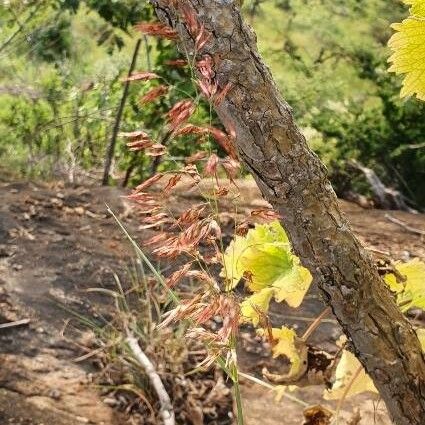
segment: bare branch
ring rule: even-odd
[[[143,368],[151,383],[158,397],[161,407],[161,415],[164,425],[175,425],[175,416],[171,400],[165,388],[161,379],[152,363],[139,346],[137,339],[133,335],[129,334],[126,341],[134,357]]]

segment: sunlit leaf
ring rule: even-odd
[[[260,320],[260,314],[267,314],[269,308],[269,304],[273,296],[274,292],[273,288],[265,288],[255,293],[246,299],[241,303],[241,315],[244,321],[250,321],[255,326],[257,326]]]
[[[324,390],[324,398],[328,400],[338,400],[342,398],[347,398],[365,392],[371,392],[378,393],[378,392],[371,378],[367,374],[358,359],[349,350],[343,350],[342,354],[337,366],[335,374],[335,380],[331,390]],[[425,328],[421,328],[416,330],[417,335],[423,351],[425,352]]]
[[[425,100],[425,0],[406,0],[406,3],[411,5],[410,11],[412,15],[400,23],[393,24],[392,27],[396,32],[389,41],[388,45],[393,51],[393,55],[388,59],[391,64],[389,71],[399,74],[405,74],[400,95],[403,97],[416,94],[418,99]]]
[[[425,0],[405,0],[406,5],[407,4],[412,6],[410,10],[412,14],[418,17],[425,17]]]
[[[251,291],[258,292],[265,288],[273,288],[275,297],[278,302],[286,301],[291,307],[299,307],[311,283],[312,279],[308,270],[301,266],[299,260],[291,251],[290,243],[284,230],[278,221],[262,225],[257,225],[247,233],[246,237],[236,236],[227,249],[224,258],[224,266],[222,272],[228,283],[228,288],[233,288],[243,276],[247,276],[248,286]]]
[[[272,285],[285,275],[289,274],[293,267],[293,257],[289,250],[278,244],[268,243],[266,244],[251,247],[241,259],[241,264],[245,272],[249,272],[250,278],[248,284],[249,288],[255,292]]]
[[[309,288],[312,281],[312,277],[309,271],[297,263],[299,262],[294,260],[293,267],[289,273],[284,274],[273,283],[273,287],[276,289],[275,294],[275,299],[279,302],[286,301],[289,306],[296,308],[301,304],[305,295]]]
[[[246,238],[239,236],[235,236],[235,237],[230,244],[226,250],[225,254],[223,256],[223,268],[220,275],[226,279],[226,288],[229,290],[234,288],[242,277],[244,273],[243,266],[241,262],[242,257],[246,252],[248,248],[248,244]]]
[[[291,364],[288,376],[289,377],[297,376],[302,366],[302,359],[297,345],[298,338],[296,334],[295,330],[282,326],[282,328],[272,328],[272,334],[274,341],[275,339],[275,344],[272,348],[273,356],[275,358],[279,356],[284,356],[289,360]]]
[[[372,380],[366,373],[362,366],[355,356],[350,352],[346,350],[343,350],[342,354],[337,366],[335,374],[335,381],[331,389],[324,392],[324,398],[328,400],[337,400],[343,398],[347,398],[365,392],[377,392]]]
[[[425,263],[417,259],[415,259],[405,263],[398,262],[395,267],[401,276],[406,279],[404,282],[399,282],[394,274],[388,274],[383,278],[393,292],[397,293],[397,302],[402,310],[402,312],[414,307],[424,309],[425,309]]]

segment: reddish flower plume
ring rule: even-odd
[[[156,36],[172,40],[178,39],[178,33],[170,27],[164,24],[160,23],[140,23],[135,25],[135,29],[141,32],[142,34]]]
[[[153,101],[161,96],[165,95],[168,91],[168,87],[164,85],[160,85],[150,90],[144,95],[140,98],[139,103],[142,104],[148,103]]]
[[[216,154],[212,154],[209,158],[205,166],[205,167],[204,171],[207,176],[211,176],[216,175],[217,169],[219,162],[219,158]]]
[[[127,143],[127,145],[130,151],[138,151],[152,147],[154,144],[154,142],[152,140],[148,139],[138,139],[140,140],[135,140],[131,142]]]
[[[134,190],[135,193],[144,191],[146,189],[150,187],[155,183],[164,177],[164,174],[162,173],[158,173],[143,182],[137,186]]]
[[[167,278],[166,283],[169,288],[171,288],[175,286],[179,281],[187,275],[192,265],[192,263],[187,263],[180,269],[175,272],[169,277]]]
[[[219,106],[223,101],[233,86],[230,82],[226,84],[226,85],[221,91],[220,89],[218,93],[215,97],[213,102],[215,106]]]
[[[203,127],[198,126],[191,124],[186,124],[185,126],[181,127],[174,132],[174,136],[187,135],[189,134],[198,135],[208,134],[208,129]]]
[[[202,49],[209,40],[211,38],[211,34],[208,33],[203,24],[202,25],[198,34],[195,41],[195,51],[198,51]]]
[[[169,180],[163,190],[164,192],[165,193],[170,192],[177,184],[180,180],[181,180],[182,176],[181,174],[174,174]]]
[[[176,103],[168,113],[167,116],[170,123],[171,129],[175,129],[188,120],[195,110],[195,106],[192,100],[183,100]]]
[[[281,216],[275,211],[271,209],[259,209],[251,211],[251,215],[253,217],[258,217],[263,219],[267,221],[271,221],[279,219],[281,219]]]
[[[142,138],[148,137],[148,135],[145,131],[141,130],[135,130],[137,131],[129,132],[120,132],[119,135],[121,137],[127,138],[131,140],[131,141],[136,140]]]
[[[123,82],[140,81],[145,81],[155,79],[160,77],[156,74],[151,72],[145,71],[140,71],[142,72],[137,72],[130,75],[120,80]]]
[[[222,131],[214,127],[208,127],[210,133],[221,147],[225,150],[230,157],[234,159],[237,159],[237,155],[236,150],[234,144],[234,138],[230,135],[229,135]]]
[[[181,11],[183,16],[183,20],[190,34],[194,37],[198,35],[200,27],[196,16],[196,13],[190,5],[183,3],[179,7]]]
[[[202,59],[198,61],[196,65],[198,70],[205,79],[211,80],[214,76],[213,65],[213,61],[210,55],[204,55]]]
[[[208,152],[204,151],[199,151],[186,158],[185,162],[188,164],[202,160],[208,157]]]
[[[164,145],[157,143],[159,144],[154,144],[147,149],[146,155],[149,156],[155,157],[164,155],[166,152],[166,148]]]
[[[130,142],[127,145],[131,151],[137,151],[148,148],[154,145],[154,141],[152,141],[147,133],[141,130],[132,132],[124,133],[120,133],[121,137],[129,138]]]
[[[168,60],[163,63],[166,65],[176,67],[183,67],[188,65],[187,61],[183,59],[174,59],[172,60]]]

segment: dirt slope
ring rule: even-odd
[[[119,189],[88,187],[65,188],[60,185],[37,185],[25,183],[2,183],[0,189],[0,323],[29,318],[30,324],[0,330],[0,424],[51,425],[66,425],[84,423],[111,425],[124,424],[128,421],[104,404],[97,390],[90,384],[94,370],[89,363],[74,363],[74,359],[85,353],[86,335],[69,326],[69,320],[75,321],[72,311],[84,316],[101,319],[108,316],[109,300],[101,295],[86,292],[88,288],[99,287],[114,288],[113,271],[123,276],[131,255],[124,237],[106,211],[105,203],[121,215],[123,221],[137,237],[137,219],[128,214]],[[367,246],[390,253],[394,258],[425,257],[425,247],[421,238],[388,221],[383,211],[365,210],[353,204],[342,202],[342,207],[349,217],[356,232]],[[299,406],[284,398],[278,403],[273,402],[273,394],[251,384],[243,384],[248,425],[300,424]],[[274,310],[273,321],[279,324],[285,323],[303,327],[324,308],[313,290],[298,320],[290,310]],[[365,412],[361,424],[380,423],[381,414],[364,397],[346,406],[350,410],[358,403]],[[340,331],[331,317],[320,328],[316,340],[322,343],[336,338]],[[397,212],[392,214],[413,227],[425,229],[425,216]],[[246,207],[263,204],[250,182],[243,186],[243,197]],[[300,391],[296,396],[313,404],[320,402],[320,388]],[[243,361],[246,371],[257,366],[257,357],[247,354]],[[180,210],[189,201],[185,192],[176,204]]]

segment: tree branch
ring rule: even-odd
[[[161,415],[164,425],[175,425],[175,416],[171,400],[164,386],[160,377],[156,371],[152,363],[141,349],[136,338],[130,334],[127,338],[126,341],[134,357],[143,368],[151,383],[158,397],[161,407]]]

